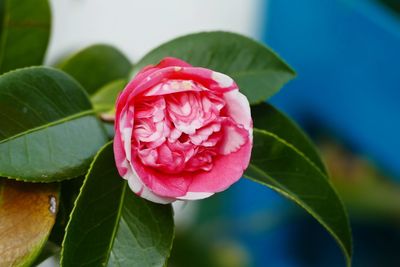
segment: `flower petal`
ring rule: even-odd
[[[215,193],[203,192],[187,192],[187,194],[185,196],[179,197],[176,199],[183,200],[197,200],[207,198],[213,195]]]
[[[166,80],[177,80],[192,81],[196,83],[200,84],[205,88],[215,93],[222,94],[238,88],[234,81],[231,86],[227,87],[223,87],[220,83],[212,78],[212,75],[215,75],[213,71],[204,68],[196,67],[182,67],[178,68],[174,67],[166,67],[166,68],[154,70],[148,70],[148,72],[152,72],[139,82],[134,80],[128,84],[124,90],[131,92],[128,101],[130,101],[138,95],[143,94],[153,87]]]
[[[222,137],[218,145],[219,153],[223,155],[227,155],[240,149],[250,138],[249,131],[244,128],[240,125],[237,124],[230,119],[225,119],[222,123]]]
[[[185,176],[181,174],[170,174],[159,172],[152,168],[146,167],[139,162],[135,161],[133,163],[136,173],[145,186],[151,191],[158,196],[165,198],[175,198],[184,196],[187,192],[192,179],[190,175]]]
[[[131,190],[139,196],[153,202],[162,204],[166,204],[174,202],[176,200],[173,198],[167,198],[161,197],[155,194],[144,185],[137,176],[137,175],[132,172],[127,176],[128,184]]]
[[[207,172],[203,172],[193,173],[193,179],[188,189],[188,192],[216,193],[224,190],[241,178],[250,161],[251,151],[252,145],[249,139],[246,144],[245,144],[237,151],[227,155],[218,157],[214,161],[214,165],[211,171]]]
[[[233,90],[224,94],[223,97],[225,101],[225,106],[227,110],[227,114],[237,123],[241,124],[246,129],[251,129],[253,125],[251,116],[251,112],[249,103],[247,98],[241,93],[237,90]]]

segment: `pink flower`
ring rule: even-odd
[[[205,198],[226,189],[240,178],[249,163],[252,145],[252,122],[248,100],[239,91],[234,81],[226,75],[204,68],[194,67],[183,61],[175,58],[166,58],[157,65],[144,67],[126,87],[117,99],[114,146],[116,165],[121,176],[127,180],[132,191],[144,198],[157,203],[168,203],[178,200],[192,200]]]

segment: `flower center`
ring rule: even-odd
[[[145,165],[166,173],[176,173],[184,171],[210,171],[213,165],[213,160],[218,154],[216,147],[222,136],[221,129],[222,110],[225,105],[224,100],[220,97],[207,91],[195,92],[197,91],[187,91],[167,95],[143,97],[135,103],[134,129],[132,138],[133,151],[142,163]]]

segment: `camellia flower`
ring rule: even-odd
[[[144,198],[157,203],[168,203],[178,200],[192,200],[205,198],[226,189],[240,178],[249,163],[252,145],[252,121],[248,99],[239,90],[234,81],[227,75],[203,68],[193,66],[177,58],[166,58],[157,65],[146,67],[139,72],[118,97],[116,105],[116,113],[114,147],[115,160],[120,175],[127,180],[132,191]]]

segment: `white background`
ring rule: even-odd
[[[224,30],[233,31],[251,36],[256,38],[259,28],[263,0],[127,0],[51,0],[53,15],[53,25],[51,41],[47,56],[47,63],[51,64],[61,57],[85,46],[96,43],[105,43],[112,44],[119,48],[132,60],[137,60],[151,49],[166,41],[183,34],[209,30]]]

